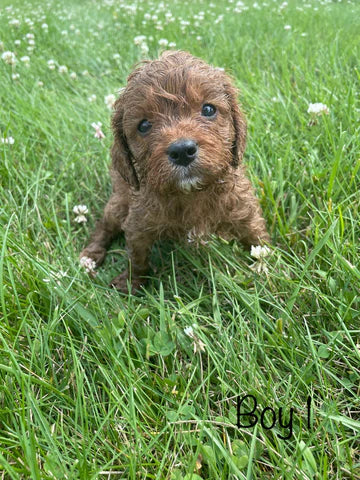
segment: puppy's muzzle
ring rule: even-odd
[[[170,161],[172,163],[179,166],[187,166],[191,163],[197,158],[198,152],[198,144],[194,140],[188,139],[180,139],[170,144],[167,150],[168,158]]]

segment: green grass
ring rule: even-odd
[[[360,73],[360,6],[358,2],[292,1],[283,9],[280,2],[259,3],[243,0],[249,8],[234,14],[236,2],[174,1],[166,8],[156,1],[94,2],[35,2],[0,3],[1,49],[14,52],[18,60],[15,68],[0,59],[0,138],[14,137],[14,145],[0,143],[0,289],[0,479],[8,479],[238,479],[360,479],[360,268],[360,195]],[[266,261],[268,273],[256,274],[249,268],[254,260],[237,244],[215,239],[199,248],[166,243],[153,247],[153,278],[142,295],[120,295],[106,285],[126,264],[124,239],[114,244],[104,266],[93,281],[78,267],[78,256],[109,194],[110,115],[103,96],[117,92],[142,54],[133,37],[146,34],[150,59],[158,56],[161,37],[231,72],[236,79],[250,128],[245,160],[252,180],[257,189],[272,238],[272,254]],[[277,422],[273,429],[236,427],[236,398],[252,393],[258,401],[257,417],[267,405],[276,409]],[[326,103],[331,114],[319,116],[312,126],[307,105],[317,102]],[[89,209],[87,225],[74,223],[73,206],[85,203]],[[290,408],[294,409],[291,439],[283,440],[289,430],[278,425],[280,406],[288,422]],[[90,123],[101,121],[106,139],[97,141]],[[143,21],[146,13],[157,15],[164,30],[157,30],[153,19]],[[198,351],[183,330],[193,325]],[[35,34],[35,50],[29,54],[26,33]],[[312,397],[311,425],[309,429],[306,402]],[[171,11],[176,21],[165,23],[165,12]],[[67,65],[68,74],[59,74],[58,65]],[[19,59],[24,55],[30,56],[29,68]],[[53,58],[57,68],[50,71],[47,61]],[[8,22],[14,18],[20,21],[19,27]],[[204,20],[193,17],[203,10]],[[182,27],[180,18],[191,23]],[[135,12],[125,5],[137,5]],[[47,22],[48,33],[40,26]],[[13,81],[12,72],[21,76]]]

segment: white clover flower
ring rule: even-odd
[[[187,326],[184,330],[185,335],[189,336],[189,337],[193,338],[194,334],[192,325],[188,327]]]
[[[137,10],[137,6],[134,4],[130,5],[127,5],[126,8],[128,13],[134,15],[136,14]]]
[[[146,36],[144,35],[139,35],[134,38],[134,41],[135,45],[141,45],[141,43],[142,43],[146,40]]]
[[[14,45],[17,46],[19,46],[21,44],[21,40],[18,39],[14,41]]]
[[[320,115],[323,113],[328,115],[329,114],[329,110],[327,106],[325,104],[321,103],[316,103],[312,104],[309,104],[309,106],[307,112],[315,116],[316,115]]]
[[[96,101],[97,97],[96,94],[93,94],[88,97],[88,101],[91,103]]]
[[[109,94],[104,97],[105,104],[106,104],[109,110],[112,110],[113,107],[115,102],[116,98],[114,94]]]
[[[70,78],[72,79],[76,79],[77,78],[77,74],[75,72],[71,72],[70,74]]]
[[[144,18],[146,20],[150,20],[151,19],[151,15],[149,13],[145,13]]]
[[[48,29],[48,24],[44,23],[41,25],[41,27],[42,29],[47,31]]]
[[[148,45],[144,42],[140,45],[142,55],[144,56],[148,54],[149,50],[149,49]]]
[[[163,38],[164,39],[159,39],[158,43],[161,47],[165,47],[168,46],[169,42],[168,40]]]
[[[64,74],[62,73],[67,73],[68,71],[68,70],[67,66],[63,65],[60,65],[58,69],[59,73]]]
[[[30,57],[28,56],[24,56],[20,58],[20,61],[24,63],[27,66],[29,66],[30,61]]]
[[[10,137],[2,138],[1,137],[1,141],[4,145],[5,144],[13,145],[15,141],[13,137],[9,136]]]
[[[85,215],[79,215],[75,217],[74,221],[78,223],[86,223],[87,221],[87,219]]]
[[[195,353],[198,351],[205,351],[205,345],[197,335],[195,334],[192,326],[188,326],[190,327],[186,327],[184,330],[185,335],[189,336],[193,341],[194,354]],[[196,324],[193,325],[196,327]]]
[[[12,80],[18,80],[20,77],[19,73],[13,73],[12,76]]]
[[[55,61],[51,59],[50,61],[49,59],[48,63],[47,61],[48,67],[50,70],[55,70],[56,66],[55,65]]]
[[[264,261],[264,258],[268,256],[271,252],[270,248],[266,246],[263,246],[260,245],[256,246],[251,246],[251,250],[250,255],[256,259],[257,261],[253,264],[249,268],[259,274],[263,272],[266,274],[268,273],[268,269]]]
[[[88,209],[86,205],[77,205],[73,207],[73,212],[77,215],[84,215],[88,213]]]
[[[67,30],[63,30],[62,32],[61,30],[61,35],[66,36],[68,35],[68,31]]]
[[[26,34],[25,38],[29,40],[32,39],[32,41],[35,37],[33,33],[30,33]]]
[[[268,268],[263,261],[258,261],[251,265],[250,264],[250,269],[259,274],[263,273],[267,274],[268,272]]]
[[[113,59],[115,60],[119,60],[121,57],[119,53],[115,53],[114,55],[113,53]]]
[[[41,81],[38,81],[38,85],[39,87],[43,87],[44,85],[45,84]]]
[[[255,246],[252,245],[250,255],[258,260],[262,259],[269,255],[271,251],[269,247],[265,246],[259,246],[261,245]]]
[[[13,19],[9,21],[9,25],[17,27],[21,26],[20,25],[20,21],[17,19]]]
[[[84,256],[80,259],[80,266],[85,269],[87,273],[93,273],[96,267],[96,262],[92,259],[90,257]]]
[[[89,74],[88,70],[84,70],[82,73],[83,76],[88,76]]]
[[[34,47],[35,43],[35,40],[31,39],[28,40],[28,45]]]
[[[289,25],[285,25],[284,28],[286,30],[291,30],[292,27]]]
[[[101,122],[95,123],[94,121],[91,125],[95,130],[95,135],[94,133],[95,138],[101,139],[106,137],[105,136],[101,129],[102,123],[101,125]]]
[[[16,57],[14,53],[10,51],[5,51],[1,56],[2,60],[6,61],[4,62],[11,65],[15,65],[16,61]]]
[[[174,42],[170,42],[168,45],[169,48],[175,48],[176,47],[176,43]]]

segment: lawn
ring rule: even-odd
[[[82,0],[16,1],[1,0],[0,8],[0,346],[0,479],[294,479],[360,479],[360,193],[360,3],[356,1],[232,1]],[[262,206],[272,240],[270,255],[261,261],[261,272],[253,270],[254,259],[239,244],[212,237],[205,245],[155,244],[152,256],[152,278],[142,294],[122,295],[107,286],[110,281],[127,263],[124,238],[115,243],[94,279],[79,266],[78,258],[110,193],[109,166],[111,99],[123,85],[134,64],[143,58],[154,58],[166,48],[187,50],[230,73],[241,91],[239,99],[247,116],[249,133],[245,161]],[[87,222],[78,223],[73,208],[85,204]],[[319,114],[309,112],[309,105],[319,103],[325,105]],[[100,122],[105,139],[96,138],[94,124]]]

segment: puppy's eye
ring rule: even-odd
[[[152,125],[148,120],[144,119],[139,124],[137,128],[138,130],[141,134],[145,134],[149,132],[152,126]]]
[[[202,116],[211,117],[213,117],[216,113],[216,108],[214,105],[210,104],[203,104],[201,112]]]

